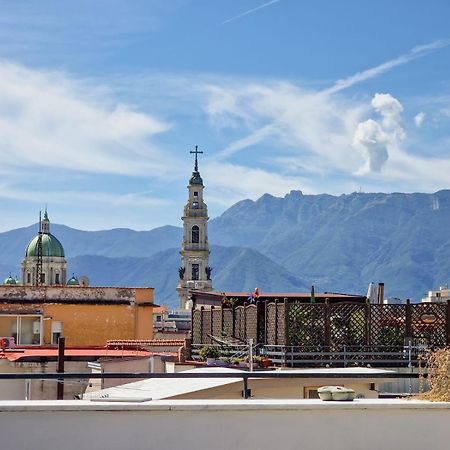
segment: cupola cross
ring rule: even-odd
[[[198,151],[198,147],[196,144],[195,149],[195,151],[190,151],[191,154],[195,154],[195,166],[194,168],[195,172],[198,172],[198,162],[197,155],[199,154],[203,154],[203,151]]]

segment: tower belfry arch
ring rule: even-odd
[[[195,150],[189,152],[195,155],[194,170],[187,186],[188,192],[188,200],[184,207],[182,219],[183,223],[183,238],[180,252],[181,258],[181,265],[179,269],[179,281],[177,286],[177,290],[179,297],[180,307],[184,309],[189,299],[189,290],[193,289],[197,289],[205,291],[212,291],[212,284],[211,275],[212,269],[209,265],[209,256],[210,252],[209,248],[207,227],[209,216],[208,218],[207,206],[203,198],[204,185],[198,167],[198,155],[204,153],[195,146]]]

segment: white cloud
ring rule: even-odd
[[[425,117],[425,113],[423,112],[419,112],[414,118],[414,122],[417,128],[420,128],[422,125],[424,121]]]
[[[399,101],[390,94],[382,94],[376,93],[372,99],[371,104],[375,111],[380,115],[382,119],[381,123],[371,119],[361,122],[357,125],[353,139],[353,146],[365,156],[366,160],[365,164],[356,173],[360,175],[367,174],[371,172],[380,172],[389,158],[389,149],[398,145],[405,137],[405,133],[402,125],[401,114],[403,111],[403,107]]]
[[[366,158],[366,162],[362,168],[356,173],[361,174],[366,174],[370,172],[379,172],[388,159],[389,156],[387,146],[389,142],[389,137],[383,130],[379,123],[371,119],[366,120],[366,121],[359,123],[354,134],[353,143],[354,147],[362,152]]]
[[[404,133],[401,120],[401,115],[403,111],[403,107],[399,101],[390,94],[384,94],[376,93],[371,102],[372,107],[381,115],[384,128],[394,133],[397,137],[402,138],[404,137]]]
[[[412,190],[423,189],[429,191],[446,187],[445,182],[436,180],[432,170],[450,166],[450,160],[409,154],[406,145],[410,145],[402,120],[404,108],[400,101],[388,93],[376,93],[369,103],[367,99],[338,93],[332,94],[302,89],[292,83],[282,82],[233,81],[221,79],[214,86],[210,79],[203,91],[204,109],[215,126],[226,130],[240,130],[243,136],[231,142],[215,155],[214,161],[235,162],[238,153],[251,152],[255,167],[261,166],[262,162],[272,167],[272,175],[281,174],[288,175],[298,182],[296,187],[289,183],[289,189],[301,189],[311,193],[328,191],[341,192],[344,187],[363,184],[365,189]],[[235,177],[222,179],[221,188],[226,192],[226,184],[232,186],[235,182]],[[243,181],[241,198],[252,193],[247,181]],[[267,184],[265,191],[272,192],[272,184]],[[228,197],[217,195],[218,202]],[[199,83],[195,92],[203,92]],[[287,188],[282,182],[275,185]],[[218,182],[214,176],[214,183]]]
[[[227,163],[219,163],[211,162],[204,166],[203,172],[205,180],[211,180],[208,184],[208,200],[226,206],[230,206],[236,202],[246,198],[256,199],[268,192],[276,196],[283,196],[291,190],[310,190],[310,184],[306,178],[290,176],[257,168]]]
[[[78,205],[79,208],[83,208],[87,205],[107,205],[111,208],[124,207],[138,207],[142,208],[149,207],[158,207],[167,206],[171,200],[152,197],[149,192],[136,192],[117,194],[117,193],[97,191],[78,191],[67,189],[56,190],[52,191],[36,190],[27,190],[10,186],[3,182],[0,186],[0,198],[34,203],[42,208],[43,202],[53,205]]]
[[[347,78],[339,80],[332,86],[324,91],[330,94],[352,87],[354,85],[381,75],[389,71],[398,66],[406,64],[413,60],[427,55],[432,52],[446,47],[450,45],[450,39],[440,39],[427,44],[416,46],[409,52],[372,68],[357,73]]]
[[[18,65],[1,62],[0,67],[0,154],[5,167],[21,167],[39,166],[85,172],[143,175],[156,171],[160,173],[166,171],[162,153],[151,141],[152,137],[169,129],[170,125],[147,114],[140,113],[123,104],[115,104],[109,99],[100,94],[94,87],[76,81],[63,74],[30,70]]]
[[[296,156],[300,160],[310,159],[312,165],[311,170],[315,171],[314,165],[324,167],[324,172],[339,170],[357,170],[363,162],[363,158],[352,151],[351,144],[354,129],[367,109],[367,105],[361,102],[348,100],[342,96],[331,96],[318,92],[304,90],[290,83],[268,83],[244,82],[235,83],[223,81],[219,89],[212,90],[209,86],[206,92],[206,103],[205,110],[212,119],[212,123],[219,127],[227,127],[232,120],[240,121],[241,129],[247,132],[243,137],[233,141],[215,156],[220,160],[226,160],[234,155],[260,143],[272,141],[276,151],[275,158],[289,155],[291,159]]]

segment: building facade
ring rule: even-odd
[[[447,285],[440,286],[438,290],[433,290],[429,291],[426,297],[422,298],[422,302],[425,303],[430,303],[434,302],[441,303],[447,303],[450,299],[450,290],[448,285],[446,284]]]
[[[0,287],[0,336],[8,341],[12,338],[13,345],[23,346],[34,345],[57,345],[59,336],[65,336],[67,346],[104,346],[108,340],[144,340],[153,338],[153,288],[80,287],[76,286],[26,286],[4,285]]]
[[[177,288],[180,304],[180,308],[185,309],[189,304],[190,297],[189,290],[193,289],[197,289],[208,292],[212,290],[212,284],[211,275],[212,269],[209,265],[209,256],[210,252],[209,248],[207,227],[208,223],[208,216],[207,207],[203,197],[204,185],[198,169],[198,161],[197,157],[200,152],[196,146],[195,152],[190,152],[195,154],[195,161],[194,170],[187,186],[188,192],[188,200],[184,208],[182,220],[183,222],[183,236],[182,245],[180,253],[181,257],[181,265],[179,269],[179,280]]]
[[[144,340],[153,338],[153,310],[154,292],[153,288],[109,287],[89,287],[87,277],[81,277],[79,281],[74,275],[67,281],[67,266],[64,249],[60,241],[50,233],[50,221],[46,210],[43,219],[39,221],[39,230],[37,235],[28,243],[22,263],[22,282],[16,280],[10,275],[0,287],[0,342],[6,347],[37,345],[57,345],[59,337],[65,336],[67,346],[104,346],[108,340]]]

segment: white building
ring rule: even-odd
[[[447,284],[445,285],[441,286],[440,285],[439,290],[433,290],[429,291],[427,296],[423,298],[422,297],[422,302],[425,303],[435,302],[442,303],[446,303],[449,299],[450,301],[450,290]]]

